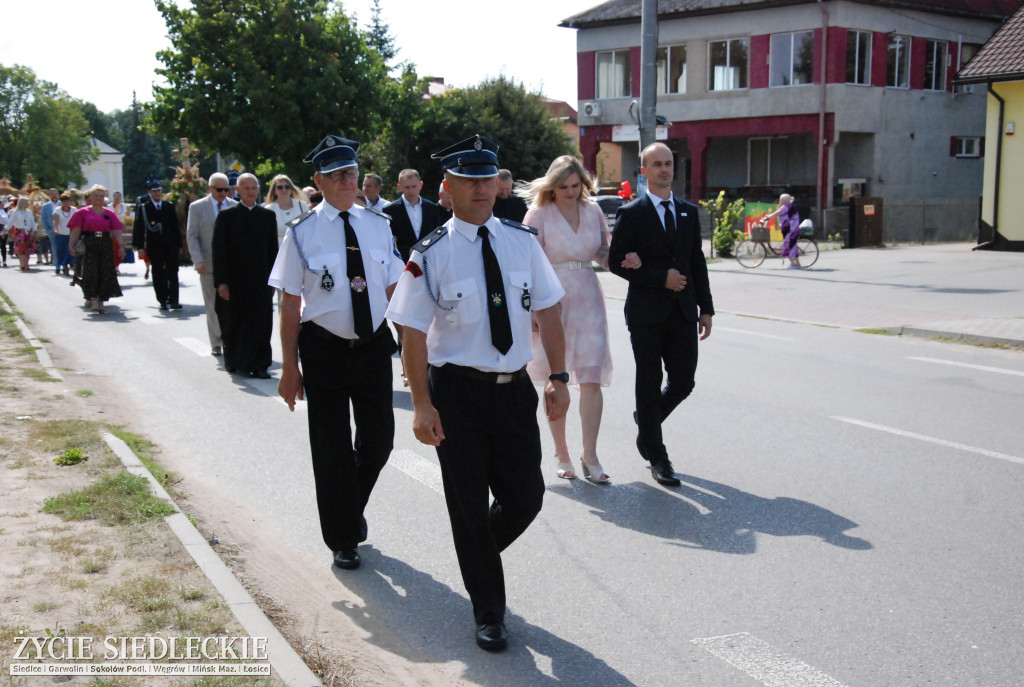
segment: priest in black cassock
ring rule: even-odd
[[[218,213],[214,229],[213,244],[214,283],[220,296],[226,302],[227,320],[223,324],[224,362],[228,373],[240,372],[261,379],[271,378],[267,370],[272,362],[271,343],[273,324],[273,288],[267,283],[277,255],[278,245],[276,215],[258,204],[259,182],[254,175],[246,173],[239,177],[237,185],[240,203]]]

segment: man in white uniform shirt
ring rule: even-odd
[[[235,205],[236,201],[228,197],[230,189],[227,175],[218,172],[211,175],[208,182],[209,195],[193,202],[189,206],[186,229],[186,242],[195,270],[199,273],[212,356],[221,356],[223,351],[223,344],[220,320],[224,316],[225,304],[219,297],[214,285],[213,240],[215,222],[219,212]]]
[[[564,333],[556,306],[565,293],[531,228],[510,220],[498,220],[491,214],[496,193],[497,145],[478,134],[431,156],[441,160],[445,186],[452,198],[454,218],[422,238],[415,246],[388,311],[388,318],[403,326],[403,359],[414,406],[413,429],[418,440],[437,449],[459,566],[473,606],[477,645],[488,651],[505,649],[509,637],[504,622],[506,603],[501,553],[521,535],[541,509],[545,485],[540,469],[541,445],[536,415],[537,393],[524,367],[531,358],[531,315],[535,320],[552,370],[557,370],[543,392],[548,420],[563,418],[569,405],[568,374],[564,372]],[[488,507],[488,491],[495,497]]]
[[[283,290],[280,323],[283,362],[279,393],[292,411],[297,398],[307,400],[309,434],[322,538],[334,554],[334,565],[351,570],[361,565],[356,546],[368,536],[363,512],[375,483],[392,450],[394,435],[391,355],[398,349],[384,319],[389,299],[404,267],[395,250],[386,215],[355,205],[359,179],[356,154],[359,142],[329,135],[306,157],[316,171],[313,179],[325,198],[315,209],[290,223],[268,283]],[[354,444],[350,424],[350,404],[356,427]]]

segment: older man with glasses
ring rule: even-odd
[[[220,320],[224,313],[224,304],[218,297],[214,283],[213,270],[213,236],[216,219],[220,212],[236,204],[228,195],[230,190],[227,175],[218,172],[210,176],[207,196],[190,204],[187,218],[186,241],[195,269],[199,273],[206,314],[208,332],[212,355],[219,356],[223,353],[222,329]]]
[[[306,157],[315,169],[314,181],[323,194],[323,202],[306,216],[293,223],[282,244],[268,283],[283,290],[280,325],[283,360],[279,394],[292,411],[297,398],[307,400],[308,424],[318,509],[323,539],[334,555],[334,566],[352,570],[361,564],[356,545],[368,538],[364,510],[373,487],[392,450],[395,424],[392,403],[392,354],[398,349],[384,318],[390,297],[405,267],[394,245],[386,215],[355,204],[360,179],[355,154],[360,143],[337,136],[328,136]],[[350,418],[354,418],[355,436],[353,440]]]

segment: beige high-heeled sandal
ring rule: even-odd
[[[604,471],[603,467],[598,463],[591,465],[581,460],[581,464],[584,477],[589,481],[596,484],[608,484],[610,481],[610,477]]]
[[[558,462],[556,474],[558,478],[570,480],[576,479],[577,477],[571,462]]]

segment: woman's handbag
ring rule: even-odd
[[[80,237],[75,245],[75,250],[76,254],[80,255],[84,255],[86,251],[86,245],[83,237]]]

